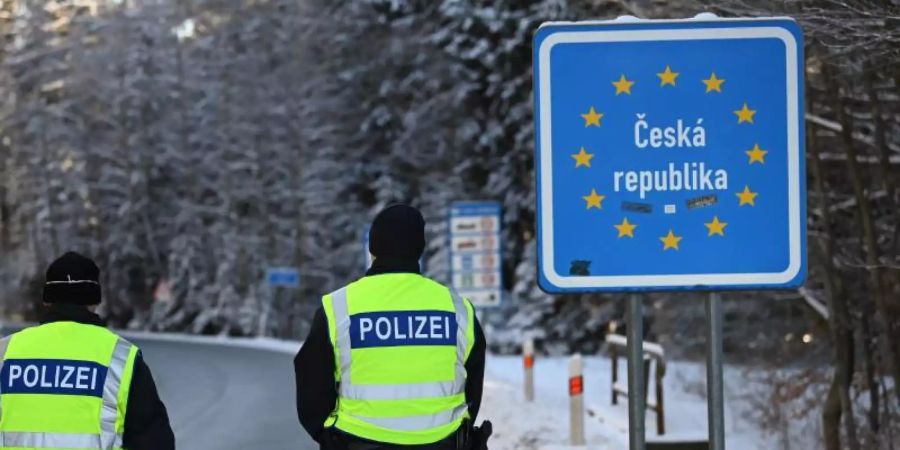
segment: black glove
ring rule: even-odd
[[[480,427],[475,427],[472,429],[469,450],[488,450],[487,442],[492,433],[492,423],[489,421],[484,421]]]
[[[320,446],[320,450],[334,450],[338,448],[334,440],[334,435],[330,426],[322,430],[319,435],[316,439]]]

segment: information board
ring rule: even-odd
[[[461,295],[469,299],[475,306],[496,306],[501,302],[502,282],[500,243],[501,205],[495,202],[458,202],[451,206],[449,216],[449,232],[452,287]]]

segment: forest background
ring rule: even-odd
[[[504,307],[483,313],[493,351],[516,352],[524,334],[535,337],[542,352],[598,352],[610,324],[621,319],[624,304],[620,295],[548,296],[535,283],[535,220],[531,37],[542,21],[609,18],[627,14],[646,18],[688,17],[704,11],[726,16],[788,15],[797,19],[806,34],[809,279],[803,288],[790,292],[727,293],[725,348],[729,359],[771,382],[770,401],[783,406],[760,417],[784,428],[797,415],[821,414],[823,442],[828,449],[897,448],[900,363],[900,4],[895,0],[724,1],[715,3],[649,0],[181,0],[0,0],[0,311],[5,318],[35,319],[44,268],[54,257],[71,248],[94,256],[103,268],[104,316],[115,326],[147,330],[303,338],[319,296],[363,274],[362,232],[375,213],[391,200],[407,200],[422,209],[428,222],[427,273],[440,281],[447,279],[446,218],[448,204],[461,200],[494,200],[502,203]],[[676,359],[702,357],[704,316],[700,294],[647,295],[647,338],[661,342]],[[268,266],[300,267],[301,289],[270,291],[262,276]]]

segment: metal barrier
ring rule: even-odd
[[[663,378],[665,374],[666,366],[664,351],[659,344],[648,342],[643,342],[644,365],[644,386],[648,386],[651,364],[652,360],[656,362],[655,377],[655,400],[644,399],[645,407],[653,410],[656,414],[657,434],[661,435],[665,434]],[[625,336],[614,334],[607,334],[606,341],[611,360],[612,374],[612,405],[618,404],[618,395],[628,396],[627,384],[620,384],[618,377],[618,358],[620,354],[625,355],[627,351],[627,340]],[[649,388],[645,391],[649,394]]]

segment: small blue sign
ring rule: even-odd
[[[275,267],[267,269],[266,279],[269,285],[275,287],[279,287],[298,288],[300,280],[299,270],[297,268],[289,267]]]
[[[539,29],[534,38],[539,277],[540,286],[549,292],[596,291],[789,288],[801,285],[806,275],[805,190],[803,92],[803,38],[799,26],[791,19],[711,19],[546,24]]]

